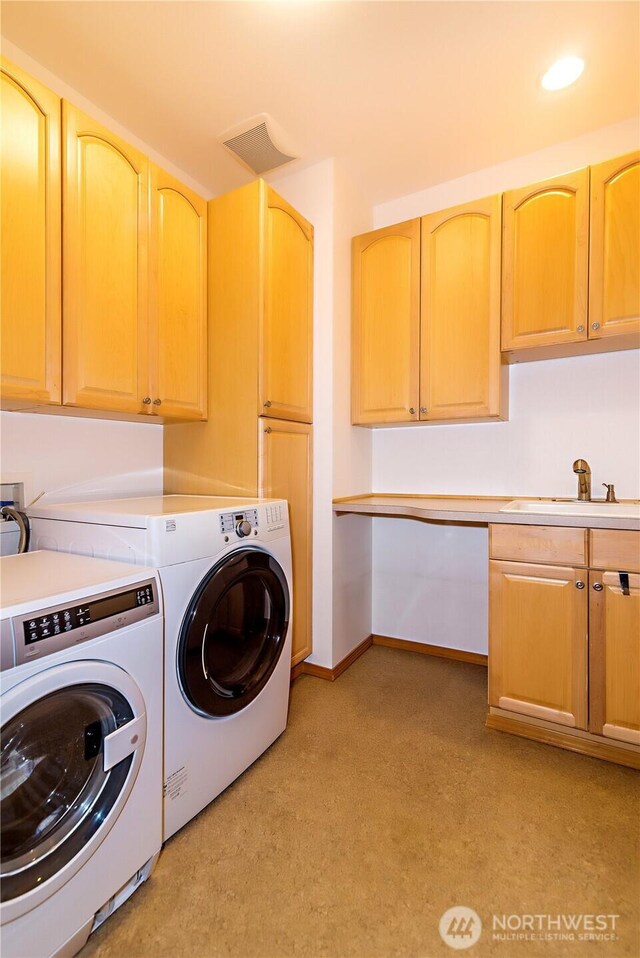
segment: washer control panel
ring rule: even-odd
[[[51,607],[34,611],[28,615],[15,616],[12,620],[15,645],[15,664],[18,665],[33,658],[45,656],[142,620],[159,612],[159,602],[156,592],[156,580],[150,579],[136,583],[132,586],[90,596],[77,604]]]
[[[244,538],[257,533],[259,523],[258,518],[258,510],[255,508],[236,512],[224,513],[220,515],[220,532],[225,535],[234,533],[239,538]]]

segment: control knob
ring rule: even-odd
[[[236,527],[236,532],[239,538],[245,537],[250,535],[252,527],[250,523],[245,519],[237,522]]]

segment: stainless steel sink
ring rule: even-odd
[[[610,517],[634,519],[640,519],[640,503],[633,502],[629,503],[625,502],[610,503],[603,500],[593,501],[563,500],[515,500],[500,509],[501,512],[516,513],[540,514],[542,515]]]

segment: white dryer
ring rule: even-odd
[[[292,586],[291,545],[286,501],[188,496],[153,497],[33,507],[29,510],[35,546],[145,563],[158,568],[165,602],[165,735],[164,758],[164,838],[169,838],[229,785],[267,749],[286,728],[290,678]]]
[[[0,915],[3,958],[69,957],[82,947],[90,933],[149,876],[162,844],[162,758],[163,652],[162,603],[156,571],[97,559],[37,551],[0,559],[3,603],[0,620],[1,785],[0,790],[1,898]]]

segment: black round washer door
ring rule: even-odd
[[[204,715],[214,717],[226,716],[242,710],[261,692],[275,669],[283,649],[288,628],[290,601],[286,577],[278,562],[267,553],[254,549],[242,549],[227,556],[209,571],[196,590],[184,617],[179,638],[177,667],[183,693],[193,708]]]

